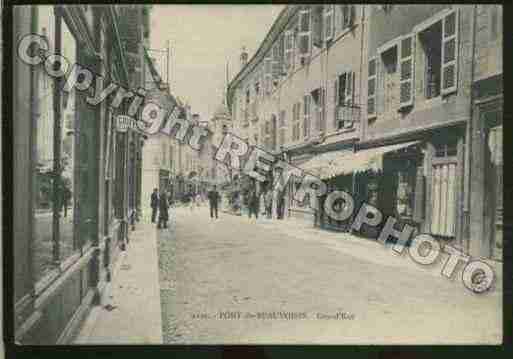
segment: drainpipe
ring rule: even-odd
[[[467,254],[469,252],[470,230],[470,212],[471,192],[470,185],[471,169],[470,167],[472,150],[473,128],[473,115],[474,97],[473,90],[474,78],[476,37],[477,15],[477,5],[474,5],[473,9],[472,32],[472,50],[470,94],[469,104],[470,108],[469,114],[469,118],[467,122],[465,139],[464,178],[464,185],[463,192],[464,196],[463,203],[463,236],[464,242],[462,247]]]
[[[364,128],[363,119],[363,115],[361,111],[362,105],[362,100],[363,96],[362,89],[363,77],[362,79],[363,73],[364,44],[364,40],[365,18],[365,4],[362,4],[362,13],[360,23],[361,21],[361,45],[360,49],[361,59],[360,63],[359,90],[359,95],[360,117],[359,121],[360,125],[360,140],[364,139]]]

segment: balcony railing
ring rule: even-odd
[[[360,106],[353,104],[348,104],[342,105],[337,106],[336,111],[335,117],[336,126],[337,130],[347,129],[351,129],[355,127],[355,123],[359,123],[360,121],[361,112]]]

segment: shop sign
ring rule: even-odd
[[[118,132],[125,132],[129,129],[136,129],[137,127],[136,121],[132,117],[124,115],[120,115],[116,117],[116,128]]]

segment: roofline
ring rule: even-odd
[[[251,72],[270,49],[274,41],[285,27],[286,27],[291,18],[299,11],[300,7],[299,5],[286,5],[286,7],[282,10],[273,24],[256,52],[246,64],[229,83],[227,93],[227,104],[229,109],[231,107],[234,88]]]

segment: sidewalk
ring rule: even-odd
[[[89,345],[102,344],[162,344],[162,333],[159,276],[156,229],[154,224],[149,223],[148,218],[142,218],[141,222],[136,225],[137,231],[129,231],[130,240],[127,250],[121,253],[113,271],[113,282],[109,283],[102,295],[101,304],[93,308],[76,339],[75,344]]]

